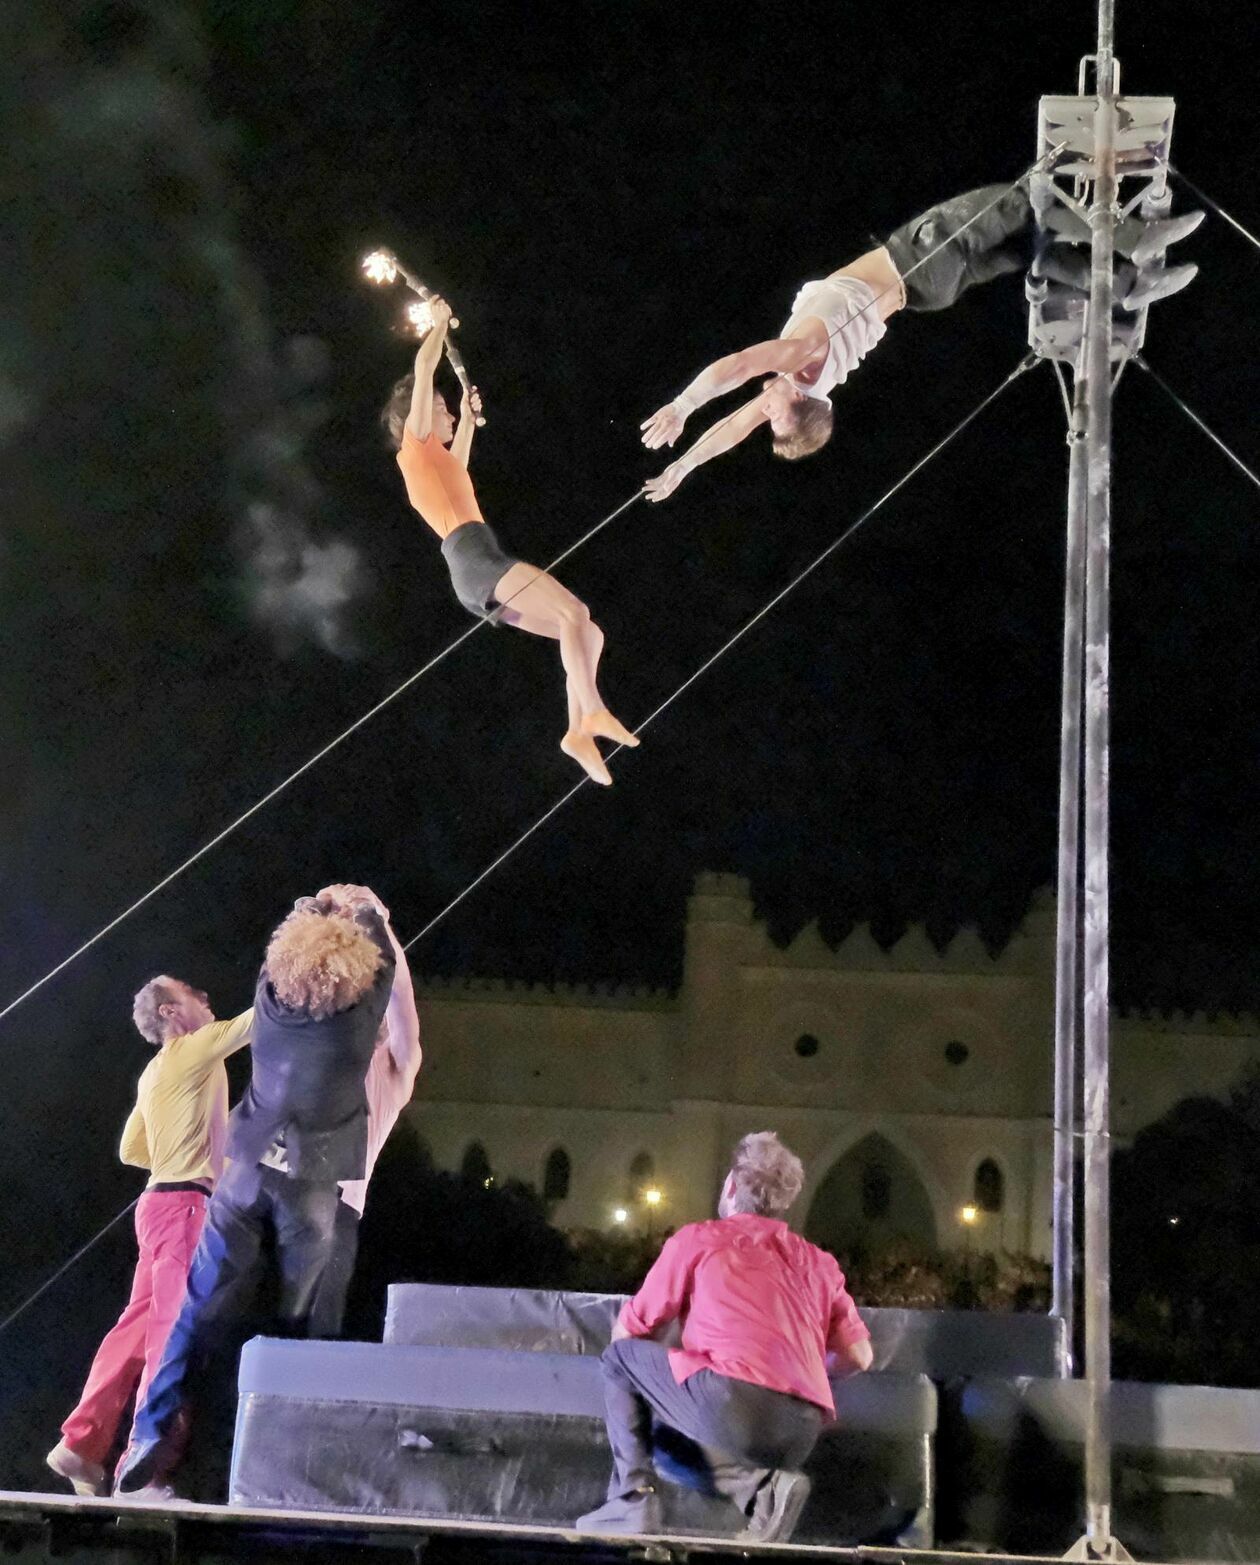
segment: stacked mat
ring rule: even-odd
[[[604,1500],[611,1464],[605,1437],[599,1359],[622,1299],[606,1295],[405,1285],[391,1288],[384,1344],[254,1340],[242,1355],[230,1495],[232,1503],[566,1525]],[[938,1396],[927,1374],[880,1372],[833,1383],[838,1420],[821,1438],[808,1467],[814,1490],[794,1536],[801,1542],[894,1542],[923,1548],[933,1541],[933,1470]],[[706,1491],[704,1467],[682,1446],[661,1457],[666,1527],[671,1531],[719,1535],[738,1532],[744,1523],[732,1505]],[[899,1318],[887,1331],[914,1359],[930,1336]]]

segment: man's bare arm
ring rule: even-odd
[[[765,375],[795,373],[817,350],[818,344],[802,336],[766,341],[718,360],[695,378],[679,397],[643,422],[643,443],[650,449],[674,444],[691,412],[710,401],[736,389],[751,379]]]
[[[389,1050],[394,1068],[401,1073],[418,1071],[421,1058],[419,1023],[413,983],[406,954],[387,918],[386,931],[394,951],[395,967],[392,990],[386,1009],[389,1038]]]
[[[754,430],[767,421],[767,416],[761,407],[762,396],[758,394],[733,414],[720,421],[699,437],[691,448],[660,474],[645,483],[646,498],[657,503],[672,494],[686,476],[697,467],[728,451],[748,437]]]
[[[427,440],[432,432],[433,381],[443,350],[451,313],[449,305],[438,297],[429,302],[434,325],[422,342],[416,356],[414,367],[414,384],[411,405],[405,428],[416,439]]]
[[[451,453],[466,470],[469,462],[472,441],[476,426],[476,419],[481,410],[481,399],[476,387],[471,387],[471,394],[466,390],[461,399],[458,423],[456,433],[450,448]]]

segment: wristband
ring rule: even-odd
[[[676,412],[684,419],[694,412],[699,404],[690,391],[685,391],[675,398],[672,405]]]

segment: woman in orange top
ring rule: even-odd
[[[584,604],[550,575],[507,554],[481,515],[467,467],[477,411],[466,392],[461,402],[458,427],[434,381],[450,320],[450,306],[438,297],[431,301],[434,325],[418,349],[413,373],[398,381],[381,417],[396,448],[410,503],[438,535],[457,599],[474,615],[505,623],[558,641],[566,677],[569,721],[560,749],[577,761],[594,781],[608,786],[613,782],[595,741],[597,735],[633,748],[640,742],[607,709],[597,688],[596,673],[605,638]]]

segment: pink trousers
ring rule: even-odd
[[[103,1465],[113,1444],[121,1419],[134,1392],[138,1405],[161,1358],[165,1342],[183,1301],[189,1265],[203,1226],[209,1197],[197,1191],[146,1191],[138,1202],[135,1219],[139,1256],[128,1304],[98,1349],[78,1404],[61,1428],[65,1443],[79,1456]]]

